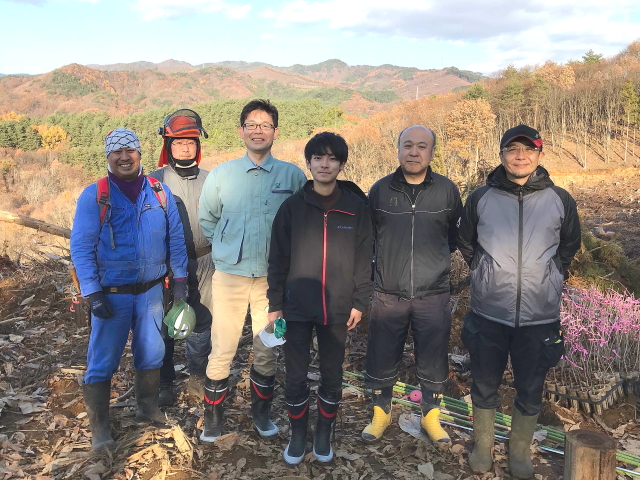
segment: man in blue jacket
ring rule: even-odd
[[[107,188],[98,192],[98,184],[89,185],[79,197],[71,235],[71,256],[76,268],[82,295],[91,301],[92,325],[87,354],[87,369],[84,379],[83,393],[92,432],[92,445],[95,452],[114,446],[109,424],[109,405],[111,378],[118,367],[130,330],[133,335],[131,345],[135,370],[136,421],[162,423],[165,418],[158,406],[159,373],[164,353],[161,325],[164,316],[162,282],[169,264],[175,276],[174,301],[187,298],[186,270],[187,258],[182,225],[173,195],[167,188],[143,175],[139,140],[133,131],[117,128],[105,138],[105,149],[108,165],[108,182],[99,182]]]
[[[206,373],[204,398],[205,414],[201,441],[213,442],[222,434],[223,402],[227,391],[230,366],[241,335],[248,303],[251,309],[254,360],[251,371],[252,416],[255,428],[264,439],[277,435],[278,429],[268,417],[275,384],[276,358],[272,348],[267,348],[257,335],[267,324],[267,261],[273,220],[281,204],[306,183],[306,178],[300,167],[275,159],[271,154],[271,147],[278,134],[278,112],[275,106],[265,100],[252,100],[241,111],[238,131],[247,148],[245,156],[223,163],[210,172],[204,184],[199,205],[199,221],[205,236],[210,240],[212,247],[212,258],[216,268],[212,283],[213,298],[212,305],[211,350]]]

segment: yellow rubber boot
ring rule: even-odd
[[[429,437],[434,443],[443,444],[451,443],[450,437],[447,433],[441,426],[439,420],[439,416],[440,412],[438,408],[433,408],[426,413],[427,414],[422,416],[421,423],[422,430],[425,430]]]
[[[389,413],[386,413],[382,407],[378,406],[373,406],[373,418],[370,424],[366,426],[362,433],[362,439],[368,443],[374,443],[380,440],[385,430],[391,424],[391,408],[389,405]]]

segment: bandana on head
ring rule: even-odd
[[[105,151],[107,158],[112,151],[124,148],[134,148],[141,154],[140,142],[136,134],[130,130],[122,128],[118,128],[108,134],[105,139]]]

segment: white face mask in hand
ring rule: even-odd
[[[264,329],[260,331],[258,335],[264,345],[268,348],[272,348],[281,345],[283,345],[286,341],[284,337],[278,339],[275,335],[274,326],[273,324],[268,324]]]

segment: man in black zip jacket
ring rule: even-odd
[[[494,420],[496,408],[500,406],[498,391],[509,355],[514,373],[515,396],[509,445],[509,467],[514,478],[530,478],[533,474],[530,447],[542,403],[543,384],[548,370],[557,364],[564,351],[559,319],[562,288],[572,260],[581,243],[580,225],[575,202],[568,192],[554,185],[545,169],[538,164],[544,157],[540,133],[527,125],[520,125],[505,131],[500,144],[501,164],[488,176],[486,185],[474,190],[467,200],[460,224],[458,247],[471,269],[471,311],[465,315],[462,339],[470,354],[473,383],[471,393],[473,405],[475,446],[468,463],[479,474],[492,469],[491,449],[494,443]]]
[[[401,132],[398,142],[398,155],[400,166],[394,173],[383,178],[374,184],[369,193],[369,205],[373,218],[375,234],[374,294],[369,325],[365,381],[373,393],[373,420],[362,432],[364,442],[377,442],[391,421],[391,407],[392,389],[397,379],[409,326],[412,330],[416,368],[415,373],[420,382],[422,395],[422,427],[433,441],[442,444],[450,443],[449,437],[439,423],[438,396],[448,375],[448,347],[451,325],[449,272],[451,267],[451,254],[456,248],[457,225],[461,211],[460,195],[456,186],[451,180],[432,171],[430,165],[436,145],[436,134],[425,126],[415,125]]]
[[[329,132],[322,132],[313,137],[305,147],[305,158],[313,179],[294,195],[284,201],[277,213],[273,224],[268,265],[268,276],[269,322],[283,316],[287,323],[286,342],[284,346],[286,372],[285,399],[291,426],[291,439],[284,453],[284,461],[294,465],[300,463],[305,456],[310,394],[307,378],[313,329],[316,329],[320,359],[321,382],[317,397],[318,416],[312,451],[319,462],[329,462],[333,456],[330,437],[341,398],[344,354],[347,331],[354,328],[369,304],[372,288],[370,264],[373,245],[373,232],[365,194],[352,182],[335,180],[347,161],[348,149],[343,137]]]

